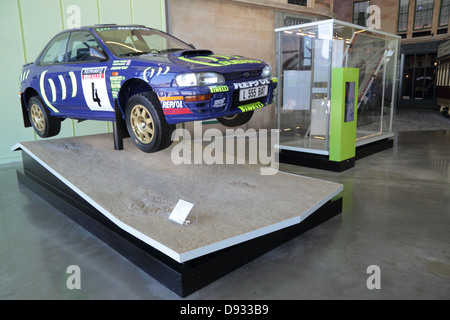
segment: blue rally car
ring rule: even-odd
[[[139,149],[145,152],[154,152],[168,147],[171,143],[171,136],[177,123],[215,118],[225,126],[232,127],[241,125],[249,121],[255,110],[271,103],[277,83],[276,78],[271,78],[271,67],[262,61],[234,55],[219,55],[207,50],[199,50],[164,32],[143,26],[131,25],[98,25],[60,32],[51,40],[33,63],[26,64],[19,75],[21,104],[26,128],[33,126],[38,135],[45,138],[58,135],[63,119],[115,121],[117,112],[125,122],[130,136]]]

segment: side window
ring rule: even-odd
[[[48,44],[43,53],[39,61],[40,64],[46,65],[58,63],[61,63],[65,61],[65,54],[68,37],[69,33],[65,33],[56,37]]]
[[[92,35],[91,33],[84,31],[80,31],[76,32],[72,32],[69,41],[67,53],[68,58],[68,62],[80,62],[99,61],[89,55],[89,47],[94,47],[101,52],[103,52],[101,47]]]

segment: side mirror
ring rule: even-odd
[[[94,47],[90,47],[89,50],[89,55],[92,60],[102,61],[103,60],[107,60],[107,57],[101,52],[96,48]]]

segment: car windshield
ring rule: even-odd
[[[96,28],[96,32],[113,54],[117,56],[130,56],[146,54],[160,55],[181,50],[192,49],[189,45],[167,34],[157,30],[140,27],[104,27],[100,28]]]

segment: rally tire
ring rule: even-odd
[[[159,101],[155,93],[153,92],[146,92],[133,95],[127,102],[125,113],[125,120],[127,128],[131,138],[137,147],[144,152],[151,153],[165,149],[172,144],[172,134],[175,129],[175,125],[168,124],[165,117]]]
[[[243,113],[237,114],[230,116],[225,117],[217,118],[218,122],[227,127],[237,127],[245,124],[252,118],[254,111],[249,111]]]
[[[30,121],[35,131],[40,137],[45,138],[52,137],[58,135],[60,131],[61,127],[61,119],[51,116],[49,111],[42,100],[39,96],[34,96],[29,99],[28,104],[28,113]]]

